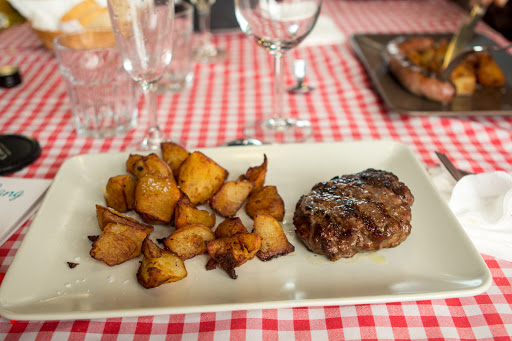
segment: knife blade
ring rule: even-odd
[[[447,67],[451,60],[461,52],[467,45],[473,37],[474,33],[474,29],[479,20],[483,17],[486,12],[487,7],[477,2],[472,8],[470,14],[470,18],[468,22],[461,25],[452,38],[448,46],[444,59],[442,67],[443,71]]]

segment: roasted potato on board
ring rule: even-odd
[[[175,209],[174,223],[176,229],[192,224],[200,223],[206,225],[211,229],[215,226],[216,216],[212,214],[207,211],[198,209],[195,205],[191,203],[189,198],[183,193],[182,196],[178,202]]]
[[[133,209],[135,198],[135,182],[131,176],[127,175],[120,175],[109,178],[106,186],[104,195],[105,201],[107,206],[112,208],[119,212],[123,213]]]
[[[253,232],[259,235],[262,239],[261,247],[256,256],[263,261],[268,261],[273,258],[285,255],[294,251],[295,249],[293,245],[288,240],[281,226],[277,220],[270,215],[260,212],[255,215]]]
[[[144,176],[149,175],[157,176],[168,177],[174,178],[173,172],[167,163],[156,154],[154,153],[145,156],[135,154],[131,154],[126,162],[126,168],[128,172],[133,175],[136,179],[140,179]]]
[[[148,237],[142,242],[142,252],[144,256],[139,267],[136,277],[138,282],[144,287],[148,289],[157,287],[163,284],[178,281],[186,277],[187,275],[187,271],[183,260],[175,254],[159,247]]]
[[[246,212],[252,219],[259,212],[267,213],[276,219],[276,220],[281,221],[284,219],[285,209],[284,202],[282,198],[279,194],[277,190],[276,186],[265,186],[259,190],[252,192],[247,200],[245,207]]]
[[[223,184],[217,192],[210,200],[210,206],[215,212],[224,217],[229,217],[234,216],[247,199],[254,186],[253,182],[247,181],[228,181]]]
[[[238,278],[234,269],[235,269],[254,257],[261,247],[261,238],[259,235],[252,233],[238,233],[230,237],[226,237],[207,242],[207,250],[212,259],[223,269],[225,270],[232,279]],[[211,269],[213,267],[208,267],[207,263],[207,269]]]
[[[506,80],[504,73],[490,53],[478,53],[478,63],[477,78],[479,83],[485,86],[500,87],[504,85]]]
[[[259,166],[250,168],[246,171],[245,175],[240,176],[238,180],[248,180],[254,183],[253,191],[257,190],[264,186],[266,177],[268,162],[266,154],[264,154],[264,159],[263,163]]]
[[[181,228],[175,231],[163,240],[164,245],[171,251],[175,253],[184,260],[192,258],[200,254],[206,253],[207,250],[205,242],[214,240],[215,236],[209,227],[202,224],[193,224]]]
[[[109,223],[105,227],[101,235],[94,242],[90,251],[91,257],[104,262],[110,266],[118,265],[126,261],[139,256],[141,252],[142,241],[146,238],[147,234],[140,230],[127,225],[113,223]]]
[[[104,230],[105,226],[110,223],[117,223],[129,226],[140,230],[147,234],[149,234],[154,230],[153,226],[137,221],[137,220],[119,212],[111,208],[105,207],[100,205],[96,205],[96,210],[98,222],[100,229]]]
[[[188,158],[181,164],[178,179],[178,184],[180,188],[189,198],[193,204],[201,204],[207,202],[218,190],[221,187],[228,175],[228,172],[214,161],[202,153],[197,151],[190,154]]]
[[[151,176],[143,176],[137,183],[135,191],[135,202],[134,209],[145,222],[158,224],[165,223],[170,223],[173,217],[175,207],[181,196],[181,193],[176,184],[173,178],[169,177]]]
[[[450,79],[455,86],[457,90],[457,95],[461,95],[463,96],[472,95],[475,91],[477,82],[475,70],[475,67],[472,63],[464,61],[460,65],[459,64],[451,74]]]
[[[248,231],[239,217],[230,217],[232,218],[227,218],[218,225],[215,231],[215,238],[229,237],[237,233],[248,233]]]
[[[190,154],[185,148],[173,142],[161,142],[162,159],[169,165],[172,170],[175,177],[177,177],[179,173],[179,168],[183,162]]]

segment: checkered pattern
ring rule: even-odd
[[[357,340],[361,339],[386,340],[425,339],[448,340],[510,340],[512,333],[512,263],[483,255],[493,277],[493,284],[486,293],[473,297],[401,303],[222,312],[78,321],[23,322],[0,319],[0,339],[23,340],[78,339],[82,340],[101,339],[204,340],[241,339]],[[293,115],[311,120],[314,128],[313,141],[337,141],[391,139],[408,144],[427,167],[436,165],[434,150],[444,151],[462,168],[478,172],[500,169],[512,172],[512,118],[505,116],[414,117],[388,111],[374,89],[367,74],[347,43],[341,44],[298,48],[289,53],[288,60],[299,57],[308,61],[308,80],[317,90],[307,95],[286,96],[285,111]],[[191,148],[214,146],[242,136],[244,126],[270,110],[272,94],[272,60],[266,53],[239,32],[215,35],[215,43],[229,51],[228,61],[217,65],[196,65],[194,86],[189,90],[159,96],[159,120],[169,139],[185,141]],[[77,154],[118,151],[142,137],[143,129],[138,128],[121,137],[102,140],[78,138],[73,130],[69,100],[52,54],[41,47],[39,41],[25,24],[0,33],[0,65],[13,64],[20,66],[24,84],[18,87],[0,91],[0,132],[32,135],[42,143],[42,155],[34,164],[15,174],[16,177],[53,178],[64,160]],[[376,33],[393,32],[452,32],[466,17],[463,11],[445,0],[373,1],[324,0],[323,14],[331,17],[346,36],[358,32]],[[0,280],[4,276],[29,226],[29,221],[0,248]],[[499,43],[506,43],[505,38],[480,23],[477,29]],[[285,75],[288,85],[292,85],[291,64],[285,61]],[[147,123],[142,116],[140,128]]]

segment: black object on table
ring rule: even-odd
[[[4,135],[0,135],[0,175],[5,175],[13,173],[33,163],[41,155],[41,149],[38,141],[31,137],[13,134],[6,134]]]
[[[5,88],[10,88],[15,87],[21,84],[22,80],[20,72],[18,67],[13,65],[2,65],[4,66],[0,66],[0,87]]]

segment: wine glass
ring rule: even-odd
[[[310,121],[297,119],[285,116],[283,111],[284,103],[284,85],[282,59],[285,53],[298,45],[312,30],[320,13],[322,0],[235,0],[235,14],[242,31],[250,37],[270,54],[274,56],[274,92],[272,117],[258,122],[251,126],[245,128],[245,134],[270,143],[275,142],[284,142],[307,138],[312,132]]]
[[[142,150],[156,150],[160,148],[160,143],[166,139],[157,122],[157,100],[156,93],[158,80],[163,76],[165,68],[169,65],[172,55],[172,31],[174,16],[174,0],[108,0],[109,11],[117,46],[123,59],[123,66],[133,79],[139,83],[143,91],[149,117],[149,125],[145,136],[138,148]]]
[[[226,51],[218,48],[214,45],[211,38],[212,36],[210,23],[211,7],[215,2],[215,0],[190,0],[197,10],[200,41],[199,45],[194,52],[195,59],[202,63],[211,63],[220,62],[224,60],[226,56]]]

